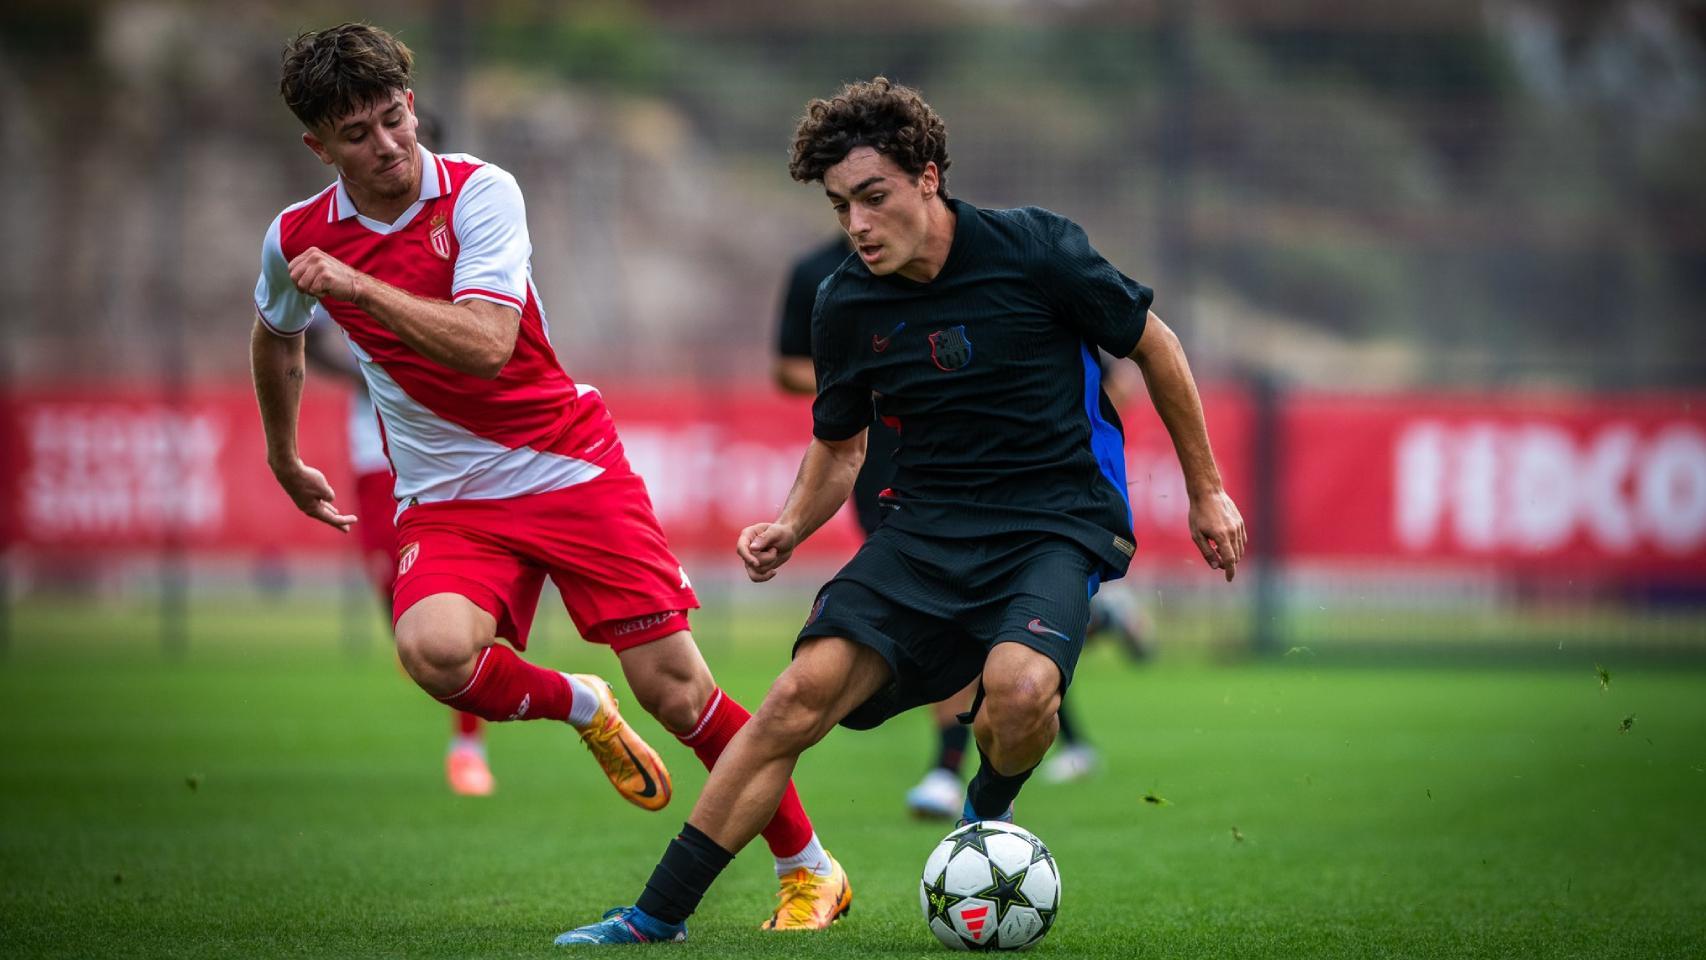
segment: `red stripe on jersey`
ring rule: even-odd
[[[450,298],[453,302],[460,301],[471,296],[480,296],[497,298],[519,310],[524,307],[524,302],[507,293],[488,289],[471,287],[456,291]]]

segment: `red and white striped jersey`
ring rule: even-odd
[[[513,355],[494,381],[458,372],[424,357],[350,302],[324,297],[318,304],[342,327],[359,361],[380,420],[402,510],[417,502],[499,499],[556,490],[594,479],[621,451],[606,405],[594,389],[571,381],[556,358],[530,269],[531,248],[521,191],[510,173],[464,154],[436,156],[421,147],[422,180],[419,200],[390,225],[359,214],[341,179],[312,198],[286,208],[267,229],[255,299],[259,319],[281,336],[299,334],[312,322],[316,301],[292,284],[287,264],[310,247],[317,247],[355,269],[418,296],[442,301],[489,300],[521,311],[520,328]]]

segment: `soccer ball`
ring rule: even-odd
[[[989,821],[970,823],[953,831],[936,846],[926,861],[920,887],[921,908],[929,928],[944,945],[958,950],[1022,950],[1040,941],[1055,922],[1060,898],[1060,881],[1056,864],[1045,845],[1029,831],[1006,822]]]

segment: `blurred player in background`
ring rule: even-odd
[[[784,392],[815,396],[817,384],[811,353],[811,316],[819,285],[852,254],[852,246],[844,234],[809,251],[792,265],[785,285],[778,326],[777,351],[773,368],[774,379]],[[957,718],[969,708],[975,693],[975,684],[929,708],[936,733],[935,758],[920,781],[905,793],[905,805],[914,816],[926,819],[951,819],[960,816],[963,804],[962,768],[971,730]],[[854,483],[851,500],[860,529],[868,537],[883,520],[879,494],[888,488],[894,474],[893,456],[902,439],[893,427],[873,415],[868,434],[866,457]],[[1135,599],[1123,588],[1109,585],[1091,599],[1090,636],[1113,635],[1132,659],[1147,657],[1149,640],[1144,617]],[[1041,772],[1048,782],[1068,782],[1088,776],[1098,767],[1098,755],[1086,736],[1081,722],[1063,697],[1060,713],[1059,744]],[[1114,364],[1105,353],[1101,357],[1105,389],[1117,409],[1132,395],[1137,375],[1128,365]]]
[[[378,418],[355,356],[335,327],[335,322],[317,306],[317,314],[305,333],[306,358],[315,369],[344,382],[351,390],[348,419],[348,442],[358,510],[363,521],[353,526],[359,540],[363,567],[390,617],[397,562],[397,547],[393,517],[397,507],[393,492],[394,477],[384,449]],[[453,730],[446,756],[446,779],[452,791],[464,796],[487,796],[497,787],[486,756],[482,720],[475,714],[452,709]],[[417,138],[423,145],[440,143],[443,137],[436,116],[417,109]]]
[[[1177,452],[1189,498],[1188,527],[1206,563],[1230,581],[1244,553],[1247,532],[1214,461],[1197,390],[1177,336],[1149,309],[1153,294],[1102,259],[1073,221],[1037,207],[987,211],[946,195],[946,125],[916,92],[879,77],[809,104],[796,132],[789,172],[797,182],[820,183],[856,251],[820,286],[811,323],[816,384],[811,441],[778,518],[742,529],[735,548],[753,582],[770,581],[802,541],[833,517],[847,501],[864,458],[873,405],[903,436],[884,522],[818,594],[795,643],[792,662],[770,688],[754,721],[738,734],[634,904],[558,936],[559,945],[684,941],[687,920],[733,857],[754,838],[802,754],[838,724],[867,730],[908,709],[944,699],[976,680],[979,692],[969,712],[981,760],[962,811],[967,821],[1012,820],[1014,799],[1055,738],[1061,693],[1069,687],[1089,622],[1089,600],[1101,582],[1123,576],[1134,550],[1119,416],[1101,388],[1097,349],[1135,361]]]
[[[358,519],[339,511],[324,476],[297,456],[298,412],[304,374],[303,332],[320,306],[345,331],[376,406],[396,479],[398,571],[393,594],[394,631],[401,664],[422,689],[446,704],[490,720],[553,720],[574,725],[621,797],[649,811],[670,800],[670,777],[657,753],[620,717],[610,686],[599,677],[545,670],[521,658],[544,579],[553,579],[581,636],[612,648],[639,703],[711,768],[749,716],[718,688],[688,629],[688,611],[699,605],[685,572],[669,550],[642,480],[632,470],[599,392],[566,376],[551,346],[530,267],[531,249],[521,191],[510,173],[465,154],[433,155],[417,142],[409,49],[370,25],[350,23],[300,36],[286,46],[279,89],[306,130],[302,141],[339,175],[332,186],[282,212],[265,233],[250,356],[271,469],[301,511],[344,532]],[[790,781],[762,830],[774,856],[782,893],[766,929],[825,927],[851,900],[846,875],[821,845]]]

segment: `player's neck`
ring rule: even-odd
[[[947,203],[938,197],[930,202],[925,238],[917,256],[896,271],[901,276],[914,282],[929,283],[943,270],[951,251],[957,224],[957,215]]]

